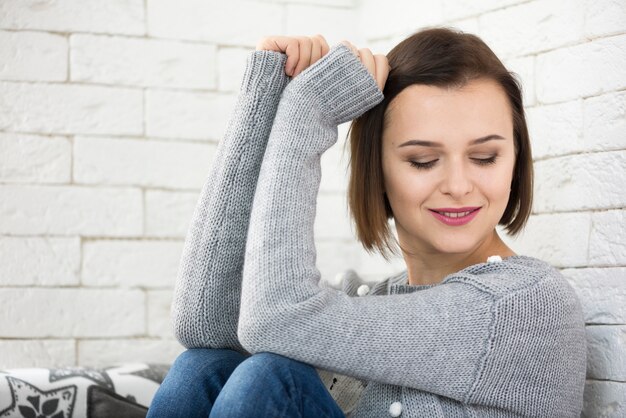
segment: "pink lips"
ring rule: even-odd
[[[472,212],[462,217],[452,218],[439,213],[433,210],[430,210],[433,215],[442,222],[447,225],[454,226],[458,226],[463,225],[469,222],[476,216],[480,209],[480,207],[476,208],[464,208],[453,210],[446,210],[446,212],[462,212],[470,210],[474,210]],[[447,208],[441,208],[444,209],[449,209]]]

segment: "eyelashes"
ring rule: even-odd
[[[434,166],[438,159],[423,163],[413,161],[409,161],[412,166],[418,169],[428,169]],[[490,165],[495,164],[497,158],[497,154],[485,159],[472,159],[479,165],[486,166]]]

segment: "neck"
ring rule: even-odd
[[[505,245],[494,229],[493,234],[475,250],[469,253],[414,252],[413,254],[408,254],[403,251],[408,273],[409,284],[414,285],[435,284],[439,283],[448,275],[456,272],[472,265],[485,262],[489,256],[498,255],[503,258],[516,254]]]

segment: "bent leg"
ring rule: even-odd
[[[282,417],[297,418],[346,418],[343,413],[324,385],[314,367],[310,365],[273,353],[263,352],[252,355],[242,362],[233,372],[215,401],[209,418],[248,418],[269,417],[278,418]]]
[[[181,353],[174,362],[154,396],[147,414],[147,418],[172,417],[183,417],[187,418],[200,417],[204,418],[208,417],[215,400],[233,371],[246,357],[242,354],[229,349],[192,348]]]

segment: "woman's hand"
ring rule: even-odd
[[[330,49],[326,40],[322,35],[318,34],[311,37],[302,36],[298,37],[278,36],[271,36],[260,39],[256,46],[256,50],[267,50],[285,53],[288,57],[285,66],[285,72],[288,76],[295,77],[322,57],[327,54]],[[379,88],[382,92],[390,70],[386,55],[380,54],[374,54],[367,48],[357,49],[353,44],[346,40],[341,42],[351,49],[355,56],[357,56],[376,81]]]
[[[301,36],[299,37],[275,36],[262,38],[256,45],[256,50],[268,50],[284,53],[288,56],[285,68],[285,72],[287,76],[295,77],[326,54],[330,49],[326,41],[322,35],[318,34],[312,37]]]
[[[371,51],[367,48],[357,49],[353,44],[346,40],[340,42],[349,47],[352,51],[361,61],[375,79],[380,90],[383,91],[390,69],[386,55],[378,54],[373,55]]]

